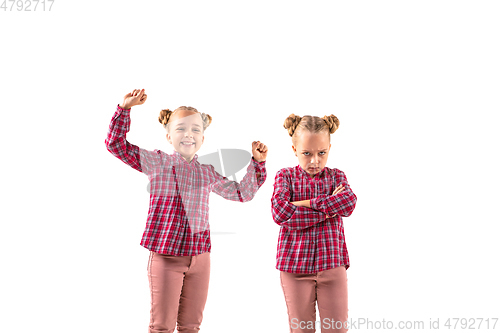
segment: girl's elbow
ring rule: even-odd
[[[242,203],[245,203],[250,201],[254,198],[252,197],[240,197],[239,201]]]
[[[355,208],[355,201],[352,206],[349,207],[346,211],[344,216],[347,217],[349,217],[353,212]]]
[[[294,230],[299,229],[294,226],[294,225],[289,223],[289,220],[278,218],[276,219],[275,217],[274,221],[278,226],[283,227],[289,230]]]
[[[281,214],[273,209],[272,211],[272,215],[273,221],[277,224],[281,226],[283,222],[287,221],[286,220]]]
[[[242,203],[251,201],[255,196],[256,193],[252,193],[252,192],[245,195],[241,195],[243,194],[239,193],[239,199],[241,203],[242,201]]]
[[[105,142],[106,149],[110,152],[113,153],[113,145],[112,141],[106,139]]]
[[[114,148],[116,147],[111,146],[107,146],[107,148],[108,152],[109,152],[114,156],[118,158],[120,158],[120,155],[118,149]]]
[[[356,206],[357,200],[357,196],[353,193],[352,192],[351,201],[354,209],[355,204]]]
[[[106,143],[106,147],[108,151],[109,152],[114,156],[118,158],[120,158],[120,148],[116,141],[107,141]]]
[[[357,199],[356,195],[353,192],[352,194],[349,201],[350,202],[349,206],[347,210],[349,211],[349,215],[351,215],[355,208],[356,207]]]
[[[348,217],[352,214],[353,210],[349,210],[345,212],[342,216],[344,217]]]

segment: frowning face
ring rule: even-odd
[[[185,110],[179,110],[173,114],[168,126],[169,128],[167,135],[167,140],[172,144],[174,148],[187,162],[191,161],[195,154],[201,147],[204,140],[203,122],[199,113]]]
[[[303,130],[297,133],[294,141],[296,145],[293,145],[292,148],[299,161],[299,164],[312,178],[323,169],[326,165],[331,145],[330,142],[330,135],[328,132],[324,131],[317,133],[313,133],[307,130]]]

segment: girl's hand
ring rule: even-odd
[[[137,105],[141,105],[146,101],[147,97],[147,96],[144,89],[136,89],[131,93],[127,93],[124,97],[123,103],[119,106],[123,109],[129,109],[133,106]]]
[[[332,195],[333,195],[337,194],[341,192],[346,188],[342,185],[339,185],[332,193]],[[334,214],[331,218],[332,218],[338,214]],[[327,218],[330,218],[330,216],[327,215]]]
[[[261,162],[266,160],[268,150],[267,146],[262,143],[259,141],[254,141],[252,144],[252,151],[253,157],[257,162]]]
[[[333,191],[332,195],[338,194],[338,193],[342,192],[345,188],[342,184],[340,185]]]

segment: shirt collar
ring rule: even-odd
[[[300,175],[307,178],[311,180],[313,180],[321,178],[325,175],[325,172],[326,166],[319,172],[316,174],[314,178],[313,178],[299,165],[297,165],[296,168]]]
[[[179,160],[187,164],[189,164],[196,163],[198,156],[197,154],[194,155],[191,161],[191,162],[188,163],[180,153],[175,150],[174,151],[173,155]]]

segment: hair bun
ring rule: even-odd
[[[164,110],[161,110],[158,118],[159,122],[164,126],[166,126],[173,112],[171,110],[167,109],[162,109]]]
[[[203,113],[200,114],[203,122],[203,128],[204,130],[210,125],[212,121],[212,117],[210,115]]]
[[[339,121],[337,117],[334,115],[332,114],[328,116],[325,116],[322,118],[326,123],[328,125],[330,134],[332,134],[338,129],[339,125]]]
[[[294,136],[293,135],[297,127],[301,121],[302,119],[303,118],[294,114],[290,114],[286,119],[283,126],[288,132],[290,136]]]

